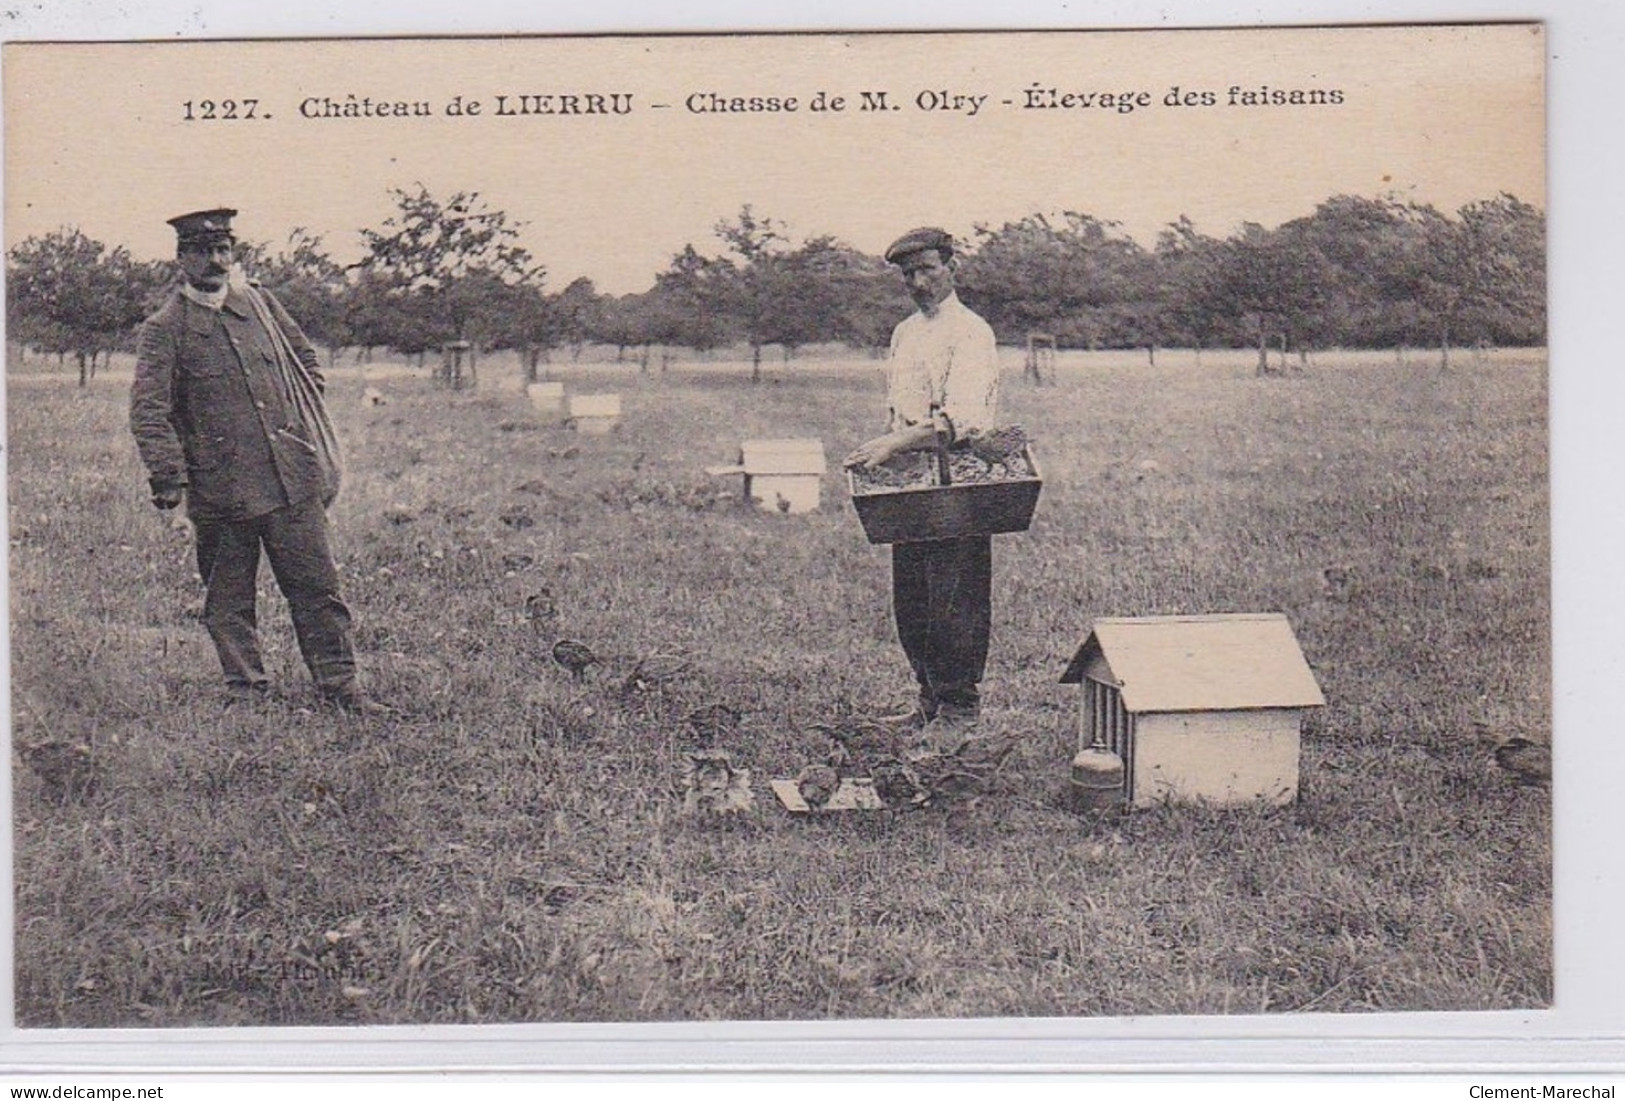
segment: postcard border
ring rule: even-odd
[[[1576,991],[1625,988],[1621,948],[1613,934],[1625,896],[1605,838],[1625,836],[1620,805],[1592,769],[1559,752],[1557,1008],[1548,1011],[1465,1014],[1320,1015],[1297,1018],[1007,1019],[697,1024],[491,1025],[450,1028],[181,1030],[173,1033],[7,1030],[0,1037],[0,1069],[282,1070],[824,1070],[1186,1072],[1604,1071],[1625,1068],[1625,1013],[1616,1005],[1575,1003]],[[1606,591],[1607,547],[1619,545],[1621,510],[1597,499],[1618,486],[1597,475],[1621,469],[1618,433],[1607,433],[1601,407],[1619,408],[1620,377],[1597,378],[1608,351],[1606,290],[1619,285],[1605,258],[1622,254],[1619,226],[1589,226],[1587,214],[1604,211],[1609,174],[1621,161],[1618,133],[1599,138],[1587,127],[1620,94],[1603,52],[1619,44],[1622,16],[1572,0],[1509,13],[1502,4],[1429,2],[1392,11],[1392,23],[1543,20],[1551,49],[1552,372],[1553,576],[1557,724],[1588,741],[1588,756],[1618,722],[1613,697],[1597,686],[1625,683],[1617,623],[1624,621],[1618,591]],[[291,4],[273,14],[238,5],[158,4],[139,15],[98,0],[70,13],[21,14],[6,37],[297,37],[297,19],[326,37],[362,35],[355,11],[315,19],[316,4]],[[1269,3],[1217,8],[1184,0],[1157,4],[1115,4],[1090,12],[1087,26],[1060,4],[1023,4],[1001,19],[1000,30],[1342,25],[1374,22],[1369,5]],[[633,29],[687,33],[767,32],[760,10],[716,2],[674,17],[600,3],[554,12],[552,27],[525,27],[524,33],[608,33]],[[943,3],[929,23],[873,4],[824,7],[830,25],[816,25],[806,12],[788,13],[796,31],[990,29],[973,3]],[[411,3],[394,11],[386,34],[492,34],[495,2],[461,4],[454,26],[443,8]],[[0,997],[13,1004],[9,970]]]

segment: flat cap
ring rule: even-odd
[[[885,252],[884,259],[889,263],[898,263],[903,257],[926,250],[937,250],[945,261],[953,257],[954,251],[953,237],[944,230],[934,227],[922,227],[909,231],[893,243]]]
[[[228,208],[217,208],[179,215],[168,220],[168,224],[175,228],[181,246],[211,244],[233,241],[234,237],[230,220],[239,212]]]

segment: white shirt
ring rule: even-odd
[[[999,375],[995,336],[990,326],[950,292],[933,317],[917,311],[896,326],[891,341],[888,392],[890,431],[934,421],[954,439],[974,430],[990,430],[996,422]]]

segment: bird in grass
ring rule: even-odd
[[[897,733],[884,723],[854,718],[847,718],[832,722],[817,722],[810,725],[811,730],[827,737],[841,760],[858,769],[866,768],[870,761],[898,755],[904,743]]]
[[[684,717],[684,727],[690,731],[701,748],[711,748],[737,731],[742,718],[741,711],[725,703],[713,702],[696,707]]]
[[[788,514],[791,510],[792,506],[792,502],[781,493],[775,492],[775,506],[780,513]]]
[[[836,769],[827,764],[819,763],[812,763],[803,767],[798,774],[796,781],[797,790],[808,806],[815,810],[824,808],[839,787],[840,777]]]
[[[825,763],[835,770],[839,776],[851,775],[854,771],[854,763],[852,755],[845,745],[837,741],[832,740],[827,754],[825,758]]]
[[[929,800],[934,805],[940,805],[968,795],[972,800],[996,790],[1000,782],[1004,764],[1015,747],[1015,738],[1009,735],[965,734],[951,732],[941,742],[926,738],[902,755],[919,790],[913,801],[917,804]]]
[[[954,751],[954,757],[959,764],[970,770],[992,773],[1001,769],[1016,747],[1016,738],[1009,734],[973,734],[962,741]]]
[[[1552,762],[1550,746],[1514,736],[1501,743],[1494,750],[1495,763],[1516,778],[1520,784],[1535,785],[1549,783],[1552,778]]]
[[[625,693],[656,691],[686,675],[692,667],[691,661],[683,655],[672,653],[658,653],[639,658],[631,672],[622,683],[621,689]]]
[[[94,764],[90,745],[54,740],[21,745],[19,752],[25,761],[41,780],[45,795],[53,801],[60,802],[69,797],[89,793],[94,787]]]
[[[566,669],[577,679],[582,678],[589,667],[600,663],[598,656],[584,643],[570,639],[561,639],[554,644],[551,651],[553,659],[556,663]]]
[[[1344,565],[1333,565],[1320,570],[1323,593],[1331,600],[1347,600],[1352,596],[1357,586],[1358,575],[1355,567]]]
[[[556,601],[550,589],[544,587],[538,591],[527,596],[524,602],[524,617],[536,629],[544,629],[553,625],[557,618],[558,612]]]
[[[535,518],[530,510],[522,506],[513,506],[498,514],[498,519],[505,525],[514,529],[523,529],[533,527],[536,523]]]
[[[728,752],[718,749],[703,749],[685,753],[682,778],[683,808],[685,813],[721,814],[747,812],[754,808],[755,802],[750,785],[751,769],[733,766]]]
[[[872,770],[873,787],[876,794],[888,808],[896,809],[917,806],[924,802],[928,794],[920,777],[910,766],[899,760],[893,758],[877,761]]]

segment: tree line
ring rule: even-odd
[[[1182,216],[1145,248],[1110,221],[1072,211],[976,228],[960,259],[958,282],[962,298],[991,323],[1001,342],[1021,344],[1038,333],[1064,348],[1141,348],[1153,363],[1159,347],[1257,348],[1259,371],[1271,370],[1269,352],[1307,354],[1326,347],[1432,347],[1446,367],[1456,346],[1543,344],[1546,334],[1544,213],[1504,193],[1446,214],[1431,206],[1387,197],[1333,196],[1307,215],[1272,228],[1248,222],[1225,238],[1206,236]],[[552,292],[543,266],[520,243],[522,226],[471,191],[438,198],[420,186],[390,191],[395,210],[380,226],[359,231],[365,255],[353,265],[336,262],[321,236],[296,228],[280,246],[245,241],[238,246],[243,269],[277,293],[316,343],[367,357],[380,348],[421,358],[461,341],[476,353],[514,349],[533,380],[553,352],[598,342],[635,356],[645,369],[674,350],[748,346],[756,378],[769,346],[789,360],[802,345],[838,343],[857,349],[880,350],[911,304],[889,265],[826,234],[795,241],[785,224],[747,207],[717,223],[706,247],[687,244],[644,292],[604,295],[585,277]],[[44,354],[75,357],[83,381],[112,350],[129,350],[137,323],[160,304],[176,276],[168,261],[145,262],[69,228],[24,240],[8,252],[7,321],[12,341]]]

